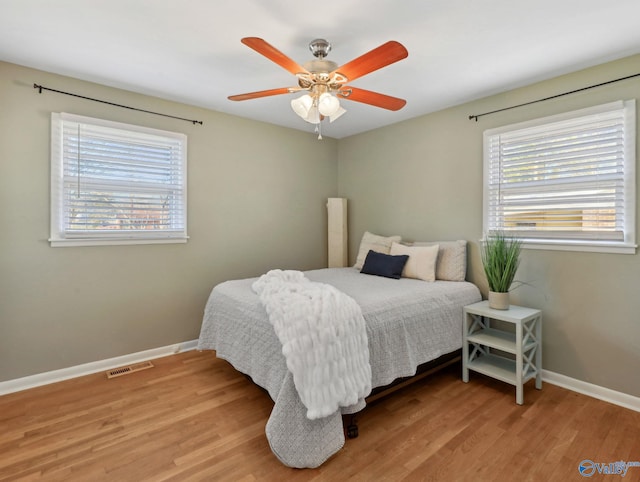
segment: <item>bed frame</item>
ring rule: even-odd
[[[407,386],[415,383],[434,373],[439,371],[453,364],[461,361],[461,356],[462,350],[458,349],[453,352],[440,356],[440,357],[418,366],[415,376],[398,378],[388,385],[374,388],[371,393],[366,399],[367,406],[374,402],[387,396]],[[347,438],[357,438],[359,434],[357,422],[357,416],[363,411],[352,414],[343,415],[343,424]]]

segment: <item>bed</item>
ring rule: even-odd
[[[301,401],[282,352],[282,346],[269,321],[265,308],[251,286],[257,278],[223,282],[213,289],[206,305],[198,346],[198,350],[215,350],[217,357],[227,360],[237,370],[247,375],[258,385],[266,389],[275,404],[266,426],[266,435],[272,451],[281,462],[288,466],[302,468],[317,467],[342,448],[345,442],[342,415],[359,412],[365,405],[364,399],[321,419],[309,420],[306,416],[307,410]],[[468,282],[437,279],[431,282],[408,278],[393,279],[361,273],[359,267],[329,268],[303,272],[309,280],[331,285],[353,298],[360,307],[366,324],[371,370],[371,387],[385,386],[400,378],[413,376],[419,366],[460,349],[462,344],[462,326],[463,306],[482,300],[478,287]]]

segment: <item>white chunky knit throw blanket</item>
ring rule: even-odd
[[[336,412],[339,408],[353,405],[371,392],[371,371],[365,322],[359,305],[349,296],[329,284],[309,281],[302,272],[289,270],[272,270],[260,277],[252,286],[266,309],[270,321],[281,343],[288,369],[292,373],[294,384],[302,402],[307,409],[307,418],[311,420],[326,417]]]

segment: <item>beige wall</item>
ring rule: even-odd
[[[0,381],[12,379],[198,338],[204,304],[212,286],[229,278],[256,276],[274,267],[304,269],[326,266],[326,198],[337,195],[337,140],[326,139],[319,143],[313,135],[34,70],[0,62],[0,218],[3,228],[0,237]],[[50,113],[60,111],[187,133],[188,137],[188,244],[169,245],[55,248],[49,247],[49,147]],[[54,93],[38,94],[32,83],[146,109],[205,121],[203,126],[91,102]]]
[[[482,134],[485,129],[621,99],[637,98],[640,94],[636,79],[470,121],[468,116],[637,73],[639,55],[341,140],[318,140],[312,135],[0,62],[0,220],[5,228],[0,236],[0,381],[140,351],[197,338],[205,300],[214,284],[230,278],[257,275],[273,267],[304,269],[322,267],[326,261],[326,198],[337,195],[349,198],[350,246],[352,262],[363,230],[384,234],[402,234],[407,240],[470,239],[469,277],[487,293],[476,244],[482,233]],[[189,136],[189,241],[186,245],[50,248],[46,240],[49,234],[49,115],[55,110],[183,132]],[[640,277],[639,256],[526,250],[518,278],[531,284],[513,292],[515,302],[541,308],[544,313],[544,369],[640,397],[640,297],[637,293]],[[51,93],[38,94],[32,87],[34,82],[99,98],[204,121],[203,127]]]
[[[618,100],[640,98],[639,79],[634,79],[481,118],[478,122],[468,120],[468,116],[522,103],[637,73],[640,55],[607,64],[452,108],[342,140],[339,145],[339,195],[349,198],[350,250],[352,261],[360,238],[365,230],[384,235],[400,234],[408,240],[468,239],[471,243],[469,279],[479,284],[486,295],[486,284],[480,263],[477,241],[482,237],[482,134],[486,129]],[[543,364],[545,369],[635,396],[640,396],[640,256],[534,250],[526,250],[517,278],[530,284],[513,292],[513,302],[543,309]]]

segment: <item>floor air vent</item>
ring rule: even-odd
[[[114,378],[120,376],[125,375],[153,367],[152,362],[146,362],[115,368],[107,371],[107,378]]]

